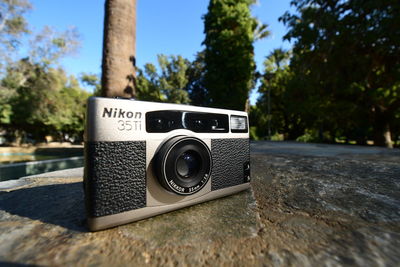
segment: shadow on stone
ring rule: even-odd
[[[62,155],[65,157],[79,156],[83,156],[83,148],[81,147],[68,147],[64,148],[60,147],[53,147],[55,148],[50,147],[46,147],[46,148],[36,148],[34,154],[38,155],[53,156],[58,156]]]
[[[77,183],[59,184],[47,185],[21,189],[9,192],[0,192],[0,209],[5,211],[11,214],[29,218],[33,220],[37,220],[56,225],[75,231],[82,232],[87,232],[85,225],[85,213],[84,204],[82,182]]]
[[[32,266],[34,265],[29,264],[15,263],[3,261],[0,261],[0,266],[15,267],[19,267]]]

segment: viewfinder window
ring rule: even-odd
[[[231,132],[234,133],[244,133],[248,132],[248,128],[247,117],[243,116],[239,116],[233,115],[230,118],[230,124]]]

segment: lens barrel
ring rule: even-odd
[[[211,174],[211,169],[212,163],[210,150],[206,144],[198,138],[185,136],[175,136],[167,141],[161,146],[156,155],[155,158],[154,170],[159,181],[162,186],[169,191],[181,195],[191,195],[201,190],[205,185],[209,179]]]

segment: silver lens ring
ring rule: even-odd
[[[211,152],[206,144],[198,138],[185,136],[175,136],[163,144],[156,155],[155,165],[155,172],[160,183],[164,188],[171,192],[181,195],[191,195],[201,190],[209,180],[211,174],[212,164]]]

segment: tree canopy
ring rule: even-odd
[[[162,55],[158,55],[158,62],[160,69],[158,72],[157,67],[150,63],[145,64],[144,70],[139,70],[137,80],[137,93],[138,99],[150,101],[168,102],[186,104],[190,102],[188,93],[185,89],[188,83],[187,71],[191,62],[181,56],[167,56],[160,54]]]
[[[290,28],[285,38],[294,41],[293,56],[291,67],[298,77],[302,76],[299,81],[303,88],[304,94],[308,99],[319,94],[318,104],[315,111],[318,115],[314,120],[319,126],[334,131],[339,128],[350,137],[359,140],[366,140],[371,133],[376,144],[391,146],[391,134],[390,129],[393,125],[395,114],[399,112],[400,104],[399,94],[400,90],[400,30],[396,25],[400,19],[400,2],[391,0],[373,1],[346,1],[336,0],[331,1],[301,0],[291,2],[297,9],[298,13],[293,14],[286,12],[280,19]]]
[[[255,73],[254,50],[253,43],[256,38],[261,38],[267,36],[266,26],[260,23],[251,15],[250,6],[256,2],[253,0],[210,0],[207,13],[204,17],[205,33],[205,38],[204,42],[205,48],[204,60],[205,64],[204,83],[205,88],[207,88],[210,99],[210,105],[217,107],[244,110],[248,99],[249,93],[255,82]]]
[[[27,0],[1,0],[0,3],[0,71],[5,67],[4,63],[11,60],[10,54],[16,50],[19,46],[21,42],[21,37],[26,34],[30,33],[26,20],[24,16],[31,8],[31,3]]]
[[[29,35],[30,45],[24,49],[25,55],[20,59],[7,58],[3,67],[0,77],[0,134],[6,129],[7,134],[15,136],[17,143],[28,134],[38,141],[43,140],[46,135],[52,135],[61,140],[67,135],[75,139],[82,140],[86,99],[90,94],[81,88],[77,79],[73,76],[68,76],[59,63],[60,59],[75,52],[79,47],[80,42],[79,34],[75,28],[70,28],[63,32],[59,32],[46,25],[38,34],[28,32],[28,25],[23,15],[31,8],[29,1],[21,0],[1,0],[0,5],[0,50],[17,50],[23,34]]]

